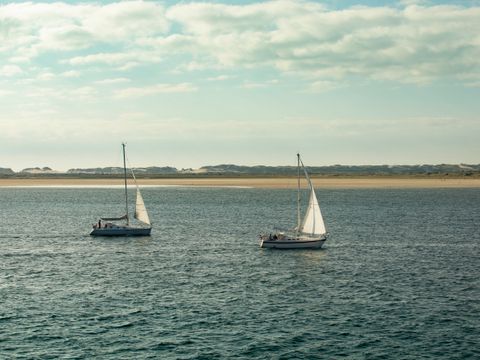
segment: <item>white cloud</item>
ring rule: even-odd
[[[29,100],[22,103],[23,108],[26,108],[31,105],[31,106],[40,108],[40,107],[44,106],[48,109],[59,107],[63,107],[64,103],[71,102],[78,104],[80,100],[82,103],[87,102],[98,101],[99,91],[95,88],[91,86],[81,86],[77,87],[71,86],[54,86],[42,85],[47,82],[39,82],[35,80],[28,83],[28,91],[23,91],[22,96]]]
[[[228,80],[232,78],[232,76],[226,75],[220,75],[213,77],[209,77],[205,80],[212,81],[224,81]]]
[[[39,55],[46,52],[53,52],[57,53],[91,48],[97,45],[106,44],[124,46],[129,46],[142,37],[165,33],[168,29],[169,24],[164,15],[164,8],[160,5],[152,2],[138,1],[123,1],[104,5],[98,4],[82,4],[72,5],[60,2],[48,3],[35,3],[29,2],[0,5],[0,54],[6,54],[16,61],[30,61]]]
[[[62,26],[41,28],[38,33],[39,39],[38,43],[33,47],[38,49],[39,52],[47,50],[64,51],[84,49],[89,47],[95,39],[94,35],[80,26],[67,24]]]
[[[130,68],[134,66],[137,66],[143,63],[150,63],[159,62],[160,58],[157,54],[144,51],[131,51],[127,52],[101,53],[74,57],[66,61],[62,61],[74,65],[83,65],[102,64],[114,66],[119,66],[123,68]]]
[[[9,60],[10,63],[27,63],[31,60],[30,59],[29,57],[19,56],[13,56],[15,57],[10,57]]]
[[[47,81],[52,79],[56,76],[51,72],[43,72],[37,76],[37,79],[43,81]]]
[[[265,88],[278,83],[278,80],[275,79],[267,81],[262,82],[258,82],[246,81],[242,84],[242,87],[246,89]]]
[[[400,0],[399,2],[404,5],[408,6],[409,5],[418,5],[425,4],[429,3],[425,0]]]
[[[340,87],[340,86],[337,82],[325,80],[317,80],[319,81],[314,81],[310,86],[310,91],[313,92],[320,93],[329,91],[336,88]]]
[[[115,97],[120,98],[131,98],[140,97],[163,93],[179,93],[194,92],[198,89],[193,85],[189,83],[181,83],[179,84],[158,84],[153,86],[141,87],[132,87],[119,90],[115,91]]]
[[[126,39],[133,40],[157,34],[165,33],[169,27],[169,23],[165,18],[163,6],[155,2],[139,1],[122,1],[101,6],[96,4],[93,12],[82,19],[85,28],[90,30],[105,42],[114,42],[118,41],[123,43]]]
[[[107,85],[125,83],[130,82],[131,80],[127,78],[113,78],[111,79],[106,79],[100,80],[95,82],[95,84],[102,85]]]
[[[428,82],[439,78],[460,77],[464,72],[476,69],[475,76],[480,78],[480,7],[467,8],[456,6],[410,6],[403,8],[375,7],[361,7],[330,11],[312,2],[300,1],[275,1],[252,5],[236,6],[200,3],[175,5],[166,12],[170,20],[181,24],[191,43],[198,63],[198,54],[209,54],[210,66],[237,67],[269,66],[284,72],[296,73],[307,78],[318,80],[336,77],[359,76],[381,80],[418,83]]]
[[[60,74],[62,77],[69,78],[75,78],[80,77],[80,73],[79,71],[71,70],[69,71],[67,71]]]
[[[97,93],[96,89],[92,87],[88,86],[84,86],[70,91],[70,94],[75,97],[86,98],[93,98]]]
[[[4,66],[0,68],[0,76],[11,77],[22,73],[23,72],[21,68],[19,66],[15,65],[4,65]]]
[[[354,7],[338,10],[330,10],[314,1],[294,0],[275,0],[252,4],[236,5],[202,2],[190,2],[167,6],[148,1],[123,1],[104,4],[98,3],[71,4],[58,2],[50,3],[13,3],[0,6],[0,56],[13,64],[33,62],[41,55],[49,54],[50,67],[60,64],[89,67],[109,66],[118,71],[124,71],[150,64],[162,63],[172,67],[170,71],[225,70],[248,69],[262,67],[293,75],[314,83],[353,76],[382,81],[424,83],[440,79],[456,79],[470,83],[480,81],[480,6],[431,5],[421,0],[403,0],[395,7]],[[0,72],[6,77],[20,69],[5,65]]]
[[[10,90],[8,90],[0,89],[0,97],[8,96],[14,94],[14,92]]]

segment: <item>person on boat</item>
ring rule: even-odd
[[[100,230],[101,226],[101,219],[99,219],[98,223],[98,227]]]
[[[274,234],[273,239],[273,240],[277,240],[278,239],[277,234]]]

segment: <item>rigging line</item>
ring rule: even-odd
[[[135,187],[136,185],[137,192],[141,192],[140,191],[140,189],[136,179],[135,172],[134,174],[133,168],[129,160],[128,155],[126,155],[126,161],[128,165],[134,181]],[[150,219],[150,222],[147,224],[151,226],[152,226],[153,223]],[[135,204],[135,210],[136,208],[137,204],[136,206]],[[138,193],[137,194],[138,197]],[[142,198],[143,200],[143,197]],[[146,209],[145,210],[146,212]],[[147,215],[148,217],[148,214]]]
[[[128,203],[128,194],[127,179],[126,172],[127,174],[126,159],[126,153],[125,151],[126,143],[122,143],[123,160],[124,174],[125,194],[125,201],[126,211],[126,215],[127,227],[129,224]]]
[[[127,163],[128,163],[128,167],[132,175],[134,182],[135,185],[138,190],[139,187],[134,173],[133,168],[129,160],[128,155],[126,155]]]

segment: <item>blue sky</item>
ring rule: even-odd
[[[32,166],[48,166],[58,169],[120,165],[120,142],[127,141],[130,161],[135,166],[168,165],[180,168],[224,163],[277,165],[295,163],[295,152],[300,151],[308,165],[366,164],[478,163],[480,151],[480,1],[417,1],[336,0],[318,1],[279,0],[275,1],[90,1],[0,2],[0,167],[19,169]]]

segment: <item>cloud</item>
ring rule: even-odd
[[[477,83],[480,79],[480,6],[433,5],[417,0],[403,0],[395,6],[360,6],[331,10],[313,0],[275,0],[243,5],[201,2],[182,2],[170,6],[148,1],[125,1],[105,3],[13,3],[0,6],[0,56],[11,63],[36,62],[43,55],[48,54],[49,67],[64,65],[75,67],[112,67],[116,72],[160,63],[172,72],[196,71],[210,69],[220,72],[264,68],[305,80],[314,87],[322,82],[353,77],[381,81],[424,84],[440,79],[454,79],[461,83]],[[1,74],[13,73],[4,67]]]
[[[83,56],[74,57],[66,61],[61,61],[64,63],[68,63],[71,65],[78,65],[83,66],[95,64],[103,64],[113,66],[117,66],[117,69],[123,70],[138,66],[142,64],[159,62],[160,58],[157,54],[143,51],[132,51],[128,52],[104,53],[100,53]]]
[[[286,73],[297,74],[315,81],[332,78],[345,78],[349,76],[359,76],[375,80],[418,83],[423,83],[442,78],[460,78],[465,72],[474,70],[474,76],[480,77],[480,7],[442,6],[406,6],[402,8],[378,7],[359,7],[330,11],[312,2],[283,0],[244,6],[200,3],[181,4],[171,7],[167,12],[168,19],[181,25],[183,33],[188,35],[198,63],[199,54],[210,55],[205,66],[218,67],[250,67],[267,66]]]
[[[43,81],[47,81],[52,79],[56,77],[55,76],[52,72],[43,72],[37,76],[37,79]]]
[[[70,35],[65,37],[66,42],[81,37],[80,46],[83,46],[83,36],[87,34],[91,39],[112,42],[123,42],[127,39],[134,39],[143,36],[166,32],[169,26],[164,15],[164,8],[157,3],[142,1],[123,1],[106,4],[80,4],[72,5],[60,2],[48,3],[35,3],[31,2],[6,4],[0,7],[0,15],[3,20],[2,27],[12,34],[19,35],[30,35],[34,37],[30,40],[38,40],[39,33],[65,34]]]
[[[233,78],[231,77],[233,76],[225,75],[217,75],[219,76],[209,77],[205,80],[210,81],[225,81]]]
[[[66,71],[60,74],[62,77],[69,78],[75,78],[80,77],[80,73],[79,71],[71,70],[70,71]]]
[[[70,95],[74,97],[74,98],[78,98],[93,99],[97,92],[95,88],[88,86],[84,86],[86,87],[81,87],[70,91]]]
[[[179,84],[158,84],[153,86],[139,87],[133,87],[122,89],[115,91],[115,98],[133,98],[147,96],[156,94],[167,93],[179,93],[194,92],[198,89],[193,85],[189,83],[181,83]]]
[[[314,81],[310,86],[309,90],[312,92],[318,93],[327,92],[334,89],[335,89],[341,86],[337,83],[337,82],[325,80],[317,80],[319,81]]]
[[[417,5],[429,3],[428,2],[427,0],[400,0],[399,2],[404,5],[408,6],[409,5]]]
[[[93,12],[83,18],[83,23],[85,27],[95,33],[104,41],[110,42],[115,41],[124,42],[126,39],[134,41],[134,40],[148,36],[165,33],[169,29],[169,24],[165,17],[163,6],[155,2],[139,1],[123,1],[104,5],[96,5]]]
[[[14,92],[10,90],[8,90],[0,89],[0,97],[8,96],[14,94]]]
[[[102,85],[108,85],[126,83],[131,81],[131,80],[127,78],[114,78],[110,79],[105,79],[96,81],[95,84]]]
[[[9,77],[11,77],[22,73],[23,72],[21,68],[19,66],[15,65],[4,65],[4,66],[0,68],[0,76]]]
[[[278,84],[278,80],[274,79],[272,80],[261,82],[256,82],[246,81],[242,84],[242,88],[246,89],[265,88],[269,87],[272,85]]]
[[[152,2],[138,1],[124,1],[108,4],[82,4],[72,5],[60,2],[48,3],[37,3],[29,2],[0,5],[0,52],[22,61],[31,60],[46,52],[53,52],[58,53],[76,50],[89,49],[99,45],[110,45],[129,46],[136,41],[144,37],[164,33],[168,30],[169,22],[165,19],[163,6]]]

